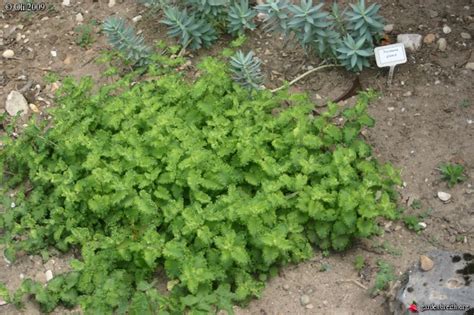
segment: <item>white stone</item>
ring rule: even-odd
[[[439,191],[437,194],[438,197],[441,201],[446,202],[450,200],[451,198],[451,194],[445,192]]]
[[[139,16],[136,16],[133,18],[132,19],[133,22],[136,23],[142,19],[142,15],[137,15]]]
[[[52,57],[57,57],[57,51],[53,50],[50,52]]]
[[[75,17],[76,22],[81,23],[84,21],[83,15],[81,13],[77,13]]]
[[[63,0],[62,5],[65,6],[70,6],[70,0]]]
[[[109,0],[108,6],[111,8],[111,7],[115,6],[116,2],[115,0]]]
[[[25,98],[20,92],[12,90],[9,94],[8,94],[6,102],[5,108],[9,115],[14,116],[21,111],[22,111],[21,116],[25,116],[28,112],[29,106],[28,108],[28,103]]]
[[[468,40],[466,39],[471,39],[471,35],[470,34],[465,32],[461,32],[460,34],[462,38]]]
[[[51,270],[47,270],[45,273],[45,277],[47,282],[48,282],[53,279],[53,274]]]
[[[421,229],[426,229],[427,225],[427,224],[423,222],[419,222],[418,225]]]
[[[2,55],[3,57],[8,59],[9,58],[13,58],[14,56],[14,51],[10,49],[8,49],[4,51]]]
[[[384,32],[389,33],[391,33],[392,32],[394,28],[394,24],[388,24],[384,26]]]
[[[451,33],[451,28],[449,26],[445,25],[444,24],[442,31],[443,29],[443,33],[447,34]]]
[[[474,62],[468,62],[465,67],[465,68],[470,70],[474,70]]]
[[[399,43],[403,43],[404,47],[409,50],[413,52],[418,50],[421,46],[422,44],[423,36],[419,34],[399,34],[397,37],[397,42]]]

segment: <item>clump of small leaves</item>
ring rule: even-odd
[[[387,289],[389,285],[390,282],[395,280],[396,279],[393,267],[388,263],[380,259],[377,263],[378,267],[378,271],[376,275],[374,286],[371,288],[370,292],[372,296],[376,296],[377,295],[382,291]]]
[[[452,163],[453,164],[447,163],[440,165],[439,170],[440,172],[443,180],[447,181],[449,187],[453,187],[456,184],[461,182],[465,180],[467,178],[463,175],[464,173],[464,169],[463,165]]]
[[[110,44],[124,55],[126,59],[130,60],[135,65],[140,66],[144,66],[148,64],[150,60],[149,59],[151,55],[151,50],[144,42],[144,37],[135,34],[135,32],[131,26],[126,25],[124,18],[108,17],[103,24],[103,30],[107,37]]]
[[[263,81],[263,76],[261,72],[261,62],[258,58],[254,56],[252,50],[245,55],[242,51],[238,51],[235,55],[231,57],[230,61],[231,69],[233,75],[233,79],[239,84],[246,88],[251,89],[260,89]]]
[[[362,271],[366,264],[365,258],[361,255],[357,255],[355,258],[354,262],[354,266],[357,271],[360,272]]]
[[[379,231],[378,217],[395,218],[395,186],[401,183],[398,173],[390,164],[381,164],[372,156],[370,147],[358,134],[374,123],[367,113],[368,102],[376,96],[371,91],[360,94],[355,107],[344,109],[329,103],[327,111],[312,119],[308,117],[315,105],[305,95],[257,90],[249,100],[247,90],[232,82],[226,63],[207,58],[199,65],[202,75],[191,83],[173,70],[154,80],[132,84],[133,77],[127,76],[94,92],[92,79],[84,78],[78,83],[65,79],[57,100],[60,105],[52,111],[53,122],[32,120],[18,138],[9,132],[1,138],[3,145],[0,155],[2,194],[13,189],[18,193],[2,198],[6,211],[0,212],[0,228],[5,257],[13,263],[18,252],[44,253],[53,248],[62,252],[76,251],[69,272],[57,274],[46,286],[26,278],[13,296],[14,302],[20,305],[23,295],[30,295],[40,304],[42,312],[50,312],[59,304],[69,307],[80,305],[84,314],[208,314],[223,310],[233,314],[233,305],[260,295],[268,278],[276,274],[279,267],[309,259],[315,245],[329,253],[329,249],[344,250],[356,238],[371,236]],[[168,293],[163,294],[155,288],[157,269],[165,270]],[[276,116],[271,112],[285,101],[294,104]],[[342,111],[345,118],[343,125],[333,123]]]
[[[76,32],[76,41],[75,39],[76,44],[83,48],[86,48],[90,46],[94,42],[93,33],[93,26],[89,24],[79,25],[75,30]]]

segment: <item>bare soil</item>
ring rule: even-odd
[[[424,221],[428,227],[418,234],[408,230],[403,222],[381,222],[385,230],[385,235],[357,242],[350,250],[325,257],[318,250],[310,261],[284,268],[279,276],[270,280],[261,298],[253,301],[246,308],[236,308],[238,314],[389,314],[386,293],[372,298],[366,289],[373,285],[379,259],[392,264],[398,277],[423,254],[435,249],[468,252],[474,250],[474,89],[474,71],[465,68],[465,63],[474,61],[472,50],[472,39],[462,39],[460,32],[474,34],[473,10],[474,1],[464,0],[449,1],[421,0],[381,0],[382,7],[381,14],[395,27],[389,38],[395,41],[398,33],[434,34],[447,39],[448,47],[444,52],[438,51],[436,43],[424,44],[419,51],[409,54],[407,63],[397,67],[392,87],[386,85],[387,69],[370,69],[362,72],[360,78],[363,88],[375,88],[380,94],[379,99],[371,105],[369,111],[376,121],[376,126],[364,133],[379,160],[392,162],[401,170],[405,185],[400,190],[401,199],[400,206],[406,207],[408,214],[428,214]],[[129,19],[143,13],[144,18],[135,25],[136,29],[142,30],[148,42],[165,38],[165,30],[158,22],[158,16],[147,16],[144,7],[131,0],[123,1],[109,9],[107,1],[71,0],[71,6],[65,7],[57,0],[48,2],[53,10],[27,13],[1,12],[0,20],[0,36],[3,40],[0,50],[11,49],[15,52],[15,59],[0,59],[0,104],[4,104],[7,94],[30,83],[31,87],[23,93],[30,103],[35,104],[46,118],[49,106],[54,106],[52,91],[55,87],[43,79],[48,72],[58,73],[60,77],[71,76],[79,78],[88,74],[100,83],[108,81],[101,76],[106,67],[96,62],[99,52],[109,47],[100,31],[100,22],[110,15],[116,14]],[[310,66],[316,67],[320,61],[314,58],[307,58],[301,50],[293,47],[284,47],[278,36],[267,35],[259,29],[251,34],[243,49],[253,49],[262,60],[267,79],[265,86],[274,88],[302,73]],[[0,259],[0,280],[10,289],[18,288],[22,278],[30,277],[43,282],[45,270],[52,270],[54,275],[66,271],[68,257],[60,256],[44,261],[38,256],[23,256],[12,266]],[[316,73],[297,83],[293,89],[309,92],[316,104],[320,105],[339,96],[350,87],[355,76],[342,69],[330,69]],[[436,169],[443,162],[461,163],[466,169],[467,180],[449,189]],[[99,25],[94,27],[92,46],[83,48],[76,44],[77,13],[83,14],[85,24],[97,19]],[[35,303],[28,303],[26,309],[20,311],[9,305],[0,306],[0,314],[40,314]],[[187,55],[193,67],[201,56],[217,53],[218,49],[210,51],[202,50],[194,55]],[[366,266],[359,274],[354,267],[354,260],[359,254],[365,258]],[[453,197],[447,204],[437,198],[437,191],[449,192]],[[309,296],[311,306],[302,306],[299,299],[304,294]],[[419,210],[410,206],[416,199],[422,203]],[[445,35],[442,29],[445,24],[453,30]],[[66,314],[68,310],[56,309],[55,314]],[[351,98],[344,102],[351,105],[355,100]],[[226,45],[222,42],[217,47]]]

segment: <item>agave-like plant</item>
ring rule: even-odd
[[[252,51],[249,52],[245,55],[242,51],[238,51],[235,55],[231,57],[230,62],[231,67],[231,71],[233,75],[233,79],[239,84],[244,87],[248,89],[260,89],[263,81],[263,76],[261,72],[261,61],[256,57],[254,55]]]
[[[134,29],[126,24],[124,19],[116,17],[108,17],[103,24],[103,30],[106,35],[108,40],[111,45],[125,55],[126,59],[132,61],[135,65],[142,66],[149,64],[149,58],[151,54],[151,50],[144,42],[144,37],[136,35]]]
[[[220,17],[225,15],[227,9],[231,3],[231,0],[185,0],[184,3],[188,5],[192,6],[192,8],[198,12],[200,16],[205,16],[209,18],[211,17],[216,20],[220,20]]]
[[[344,66],[349,70],[356,70],[361,71],[365,67],[369,67],[368,57],[372,56],[374,54],[371,46],[367,44],[365,38],[361,38],[357,40],[357,42],[353,39],[351,35],[346,35],[340,46],[337,50],[339,53],[338,58],[343,66]]]
[[[353,37],[358,38],[364,38],[368,42],[372,44],[374,39],[373,36],[382,32],[384,27],[383,23],[383,19],[377,14],[380,8],[380,5],[375,3],[366,8],[365,4],[365,0],[359,0],[358,4],[349,4],[353,10],[345,12],[348,22],[348,27]]]
[[[288,23],[290,17],[288,7],[289,9],[289,4],[288,0],[267,0],[267,3],[261,4],[256,7],[259,12],[265,14],[266,16],[264,28],[266,31],[273,32],[278,32],[282,33],[286,37],[289,32],[289,28]]]
[[[300,5],[292,4],[288,8],[292,15],[288,25],[294,32],[302,45],[306,46],[312,42],[315,36],[325,36],[325,30],[329,25],[327,18],[329,14],[322,10],[324,3],[313,6],[312,0],[301,0]]]
[[[240,34],[244,33],[245,29],[253,30],[257,26],[253,22],[253,20],[257,14],[254,10],[252,10],[249,6],[248,0],[240,0],[240,4],[236,2],[229,7],[228,16],[228,27],[229,33],[234,34]]]
[[[165,18],[159,22],[168,26],[169,30],[167,34],[172,37],[178,37],[180,44],[184,47],[188,47],[194,50],[203,47],[209,47],[217,38],[217,34],[213,27],[208,22],[203,19],[199,19],[194,15],[188,15],[186,9],[180,10],[175,7],[168,7],[164,9]]]

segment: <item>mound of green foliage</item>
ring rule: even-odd
[[[71,261],[72,271],[56,276],[45,286],[27,279],[10,299],[20,305],[24,294],[32,294],[46,313],[60,304],[70,306],[79,304],[86,314],[207,314],[222,308],[232,313],[232,306],[260,294],[268,277],[274,275],[280,266],[312,257],[313,245],[325,249],[343,250],[355,237],[367,237],[379,231],[376,220],[380,216],[392,218],[396,215],[393,186],[401,181],[390,164],[382,165],[372,158],[370,146],[358,137],[360,129],[375,123],[366,113],[367,104],[374,94],[370,92],[360,94],[356,106],[343,111],[331,103],[327,112],[314,117],[310,114],[314,105],[303,95],[290,95],[283,91],[275,96],[267,91],[249,91],[232,82],[225,64],[208,58],[200,66],[202,75],[192,84],[176,73],[161,76],[159,80],[132,84],[129,76],[92,94],[93,81],[84,78],[79,84],[66,80],[56,102],[60,105],[53,111],[54,123],[32,121],[19,137],[5,136],[1,157],[3,186],[20,190],[14,197],[4,198],[7,209],[0,217],[2,240],[6,244],[5,257],[13,262],[17,252],[35,253],[53,247],[63,252],[74,250],[77,259]],[[165,270],[169,292],[158,291],[155,278],[158,270]],[[343,122],[333,123],[334,118],[342,112]],[[291,105],[276,115],[274,108],[283,108],[287,104]]]

